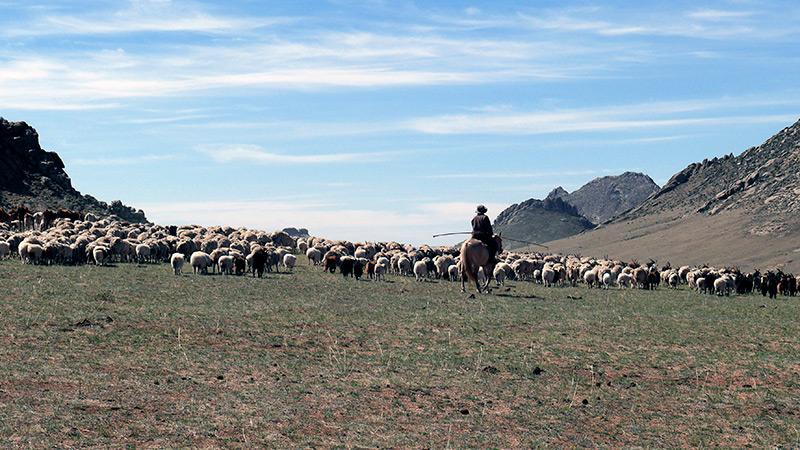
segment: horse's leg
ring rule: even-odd
[[[491,280],[489,276],[485,277],[485,280],[483,288],[485,290],[488,292],[490,290],[489,287],[491,283]]]

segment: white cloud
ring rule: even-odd
[[[67,165],[82,166],[123,166],[161,162],[175,160],[179,158],[178,155],[139,155],[141,156],[117,157],[80,158],[67,160]]]
[[[800,99],[790,95],[779,98],[762,98],[752,97],[656,102],[591,108],[565,109],[546,112],[531,112],[468,114],[457,114],[416,118],[405,122],[404,127],[419,132],[429,134],[512,134],[529,135],[573,132],[595,132],[700,126],[768,123],[791,123],[798,119],[794,114],[764,114],[738,115],[738,111],[745,107],[792,106],[800,105]],[[652,137],[655,141],[676,139],[681,136]],[[637,138],[646,143],[648,138]]]
[[[339,153],[301,154],[287,154],[270,152],[257,145],[227,145],[201,149],[201,150],[215,161],[221,163],[227,163],[237,161],[241,161],[261,163],[290,164],[324,164],[354,162],[367,163],[382,161],[394,154],[389,152]]]
[[[215,117],[207,114],[186,114],[182,115],[178,115],[159,117],[144,118],[138,119],[129,119],[120,121],[121,123],[138,124],[142,125],[153,124],[171,123],[188,121],[192,121],[200,119],[207,119]]]
[[[191,3],[153,0],[132,0],[127,2],[120,2],[124,7],[115,10],[79,15],[61,15],[47,14],[38,18],[34,22],[5,28],[2,33],[12,37],[25,37],[55,35],[87,35],[156,32],[193,32],[214,33],[237,32],[289,22],[294,19],[280,17],[276,18],[249,18],[227,17],[210,14],[198,6]]]
[[[410,129],[429,134],[516,134],[529,135],[574,132],[596,132],[694,126],[731,125],[765,123],[790,123],[798,118],[794,115],[726,116],[712,117],[665,119],[637,119],[631,118],[605,119],[579,116],[565,113],[543,114],[534,113],[505,116],[446,116],[418,119],[409,124]]]
[[[560,33],[581,33],[612,37],[630,35],[653,36],[678,36],[698,40],[732,40],[755,39],[761,40],[797,34],[797,29],[793,25],[788,27],[773,17],[764,19],[769,25],[763,24],[757,27],[753,19],[756,13],[749,11],[710,9],[701,9],[684,13],[665,9],[659,10],[648,7],[646,11],[628,10],[621,20],[611,14],[611,10],[603,10],[595,8],[586,11],[567,8],[551,10],[536,14],[525,13],[519,14],[517,26],[527,26],[534,29]],[[684,15],[686,20],[662,20],[666,15]]]
[[[422,33],[414,35],[319,30],[293,39],[263,34],[252,38],[176,46],[163,39],[153,46],[90,50],[54,48],[35,53],[7,50],[0,52],[0,104],[22,107],[33,98],[40,109],[89,109],[99,102],[105,107],[119,101],[214,92],[228,92],[232,89],[293,90],[315,89],[447,85],[465,85],[517,80],[559,80],[592,77],[607,69],[609,59],[602,56],[620,56],[626,51],[618,45],[608,46],[601,43],[582,45],[555,40],[525,39],[479,39]],[[79,21],[85,32],[139,28],[144,29],[151,25],[127,25],[101,21],[96,30]],[[32,23],[23,29],[36,28]]]
[[[753,16],[754,12],[748,11],[722,10],[717,9],[702,9],[691,12],[687,15],[689,18],[703,20],[716,21],[721,20],[745,18]]]

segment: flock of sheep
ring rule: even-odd
[[[659,269],[654,261],[644,264],[607,259],[599,259],[569,255],[504,252],[490,277],[500,287],[507,280],[531,281],[548,287],[584,284],[590,288],[626,288],[655,289],[662,285],[675,288],[683,284],[704,293],[721,295],[744,294],[760,291],[773,297],[778,292],[792,296],[796,294],[800,278],[778,272],[769,272],[763,275],[758,271],[747,274],[733,268],[694,267],[688,266],[673,268],[669,264]],[[387,273],[404,276],[413,275],[418,282],[433,278],[455,281],[461,281],[459,248],[422,246],[418,248],[397,243],[335,243],[311,237],[308,241],[298,240],[298,249],[305,252],[311,265],[323,265],[324,270],[333,272],[338,268],[344,276],[359,278],[366,272],[367,276],[379,279]],[[486,277],[481,268],[478,277]]]
[[[247,272],[260,278],[266,272],[283,270],[292,271],[297,262],[297,254],[305,255],[310,263],[332,273],[338,271],[344,276],[359,279],[363,276],[378,280],[384,279],[386,275],[413,276],[420,282],[433,278],[460,282],[459,249],[455,247],[412,246],[395,242],[381,243],[357,243],[319,238],[294,238],[283,232],[267,232],[230,227],[168,226],[126,223],[114,217],[100,218],[88,214],[79,219],[55,218],[51,223],[33,222],[29,224],[0,222],[0,260],[16,254],[26,264],[108,264],[114,262],[168,262],[176,275],[180,275],[187,261],[196,275],[217,272],[227,275],[241,275]],[[545,286],[558,286],[584,284],[590,288],[628,288],[653,289],[663,284],[675,289],[682,283],[701,292],[720,295],[743,294],[759,291],[765,295],[795,295],[800,279],[781,272],[743,273],[736,269],[686,266],[673,268],[669,265],[658,268],[653,260],[647,264],[565,255],[504,252],[492,274],[479,274],[490,277],[499,286],[509,279],[539,283]]]

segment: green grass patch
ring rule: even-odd
[[[301,264],[293,274],[271,274],[265,278],[184,275],[176,278],[165,265],[102,267],[36,267],[5,260],[0,266],[0,446],[115,446],[187,447],[192,446],[288,447],[311,446],[450,447],[611,446],[795,446],[800,444],[800,303],[795,299],[768,300],[760,297],[716,298],[684,290],[632,291],[547,288],[519,282],[471,300],[449,282],[415,283],[412,278],[390,277],[387,283],[347,280]]]

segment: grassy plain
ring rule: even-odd
[[[684,290],[655,292],[548,288],[517,282],[470,300],[454,284],[390,277],[387,283],[347,280],[301,264],[293,275],[271,274],[266,278],[172,275],[166,265],[102,267],[36,267],[5,260],[0,265],[0,447],[14,446],[267,447],[382,447],[683,446],[800,446],[800,299],[749,297],[717,298]]]

